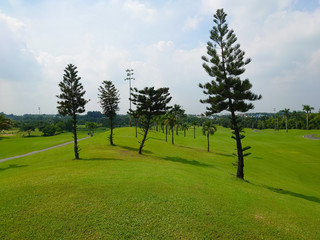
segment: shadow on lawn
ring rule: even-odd
[[[220,153],[216,153],[216,155],[227,157],[234,157],[234,155],[230,154]]]
[[[139,150],[139,148],[129,147],[128,146],[114,145],[124,149],[136,152],[140,151]],[[142,149],[142,153],[147,153],[151,154],[153,152],[151,151]]]
[[[213,167],[213,165],[211,165],[199,162],[200,161],[192,160],[192,161],[179,157],[171,157],[167,156],[167,157],[161,159],[163,159],[169,161],[181,163],[186,164],[188,164],[201,167]]]
[[[265,185],[261,185],[264,187],[274,192],[286,195],[289,195],[295,197],[304,199],[310,201],[318,203],[320,203],[320,198],[312,196],[310,196],[302,194],[289,191],[279,188],[270,187]]]
[[[25,167],[30,166],[28,165],[22,165],[10,164],[8,167],[4,168],[0,168],[0,171],[3,171],[11,169]]]
[[[81,158],[78,160],[87,161],[121,161],[124,159],[110,158]]]

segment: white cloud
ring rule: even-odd
[[[183,29],[184,31],[193,30],[197,28],[201,20],[199,17],[195,16],[196,17],[188,17],[183,27]]]
[[[124,8],[126,9],[128,14],[134,16],[132,17],[137,18],[146,22],[150,23],[154,21],[156,13],[156,10],[152,8],[149,8],[144,4],[138,1],[134,0],[127,0],[124,4]]]

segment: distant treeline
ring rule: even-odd
[[[66,117],[56,114],[57,115],[41,114],[33,114],[17,115],[0,113],[13,121],[13,127],[19,128],[24,124],[31,124],[40,129],[53,124],[58,126],[63,130],[68,131],[72,131],[72,123],[70,117]],[[263,129],[285,129],[285,114],[281,111],[277,113],[248,113],[239,116],[241,120],[241,125],[246,128]],[[87,122],[95,122],[98,126],[109,127],[109,121],[100,111],[89,111],[87,114],[78,116],[78,124],[83,126]],[[288,129],[306,129],[306,112],[295,112],[290,112],[287,123],[288,125]],[[216,124],[227,128],[231,127],[230,115],[215,115],[209,118]],[[196,115],[186,115],[182,121],[186,123],[190,126],[196,121],[200,127],[208,119],[207,117]],[[320,113],[311,113],[309,116],[309,129],[320,129]],[[117,115],[114,123],[115,127],[125,127],[129,126],[130,116],[128,115]]]

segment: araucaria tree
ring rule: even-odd
[[[114,125],[113,127],[114,120],[116,116],[117,111],[119,111],[119,107],[120,97],[119,92],[115,87],[112,81],[103,81],[101,86],[98,89],[100,93],[98,95],[100,99],[100,104],[104,114],[109,118],[110,124],[110,134],[109,138],[110,140],[110,144],[113,145],[113,133]]]
[[[77,140],[77,114],[85,112],[85,105],[88,101],[84,99],[84,95],[86,91],[84,90],[82,85],[80,82],[81,78],[77,76],[78,70],[77,72],[77,67],[72,64],[68,64],[64,71],[63,80],[59,84],[60,89],[62,93],[56,96],[62,100],[57,102],[58,104],[57,108],[60,115],[64,116],[69,115],[72,119],[73,130],[74,140],[74,149],[75,159],[79,159],[79,150]]]
[[[141,90],[134,88],[130,99],[135,106],[136,104],[136,111],[130,110],[140,117],[140,123],[142,128],[144,132],[142,141],[140,142],[139,153],[140,155],[142,152],[142,148],[144,147],[148,132],[150,128],[152,121],[155,116],[159,116],[165,114],[170,107],[167,106],[171,99],[169,91],[169,88],[162,88],[156,89],[153,87],[146,87]]]
[[[239,77],[245,72],[244,66],[250,63],[251,59],[244,59],[245,52],[240,49],[240,45],[236,43],[237,39],[234,31],[229,29],[226,20],[227,15],[222,9],[218,9],[213,19],[214,25],[210,33],[210,38],[212,41],[207,42],[207,52],[208,56],[201,57],[204,61],[203,66],[205,70],[212,78],[211,82],[199,85],[203,90],[204,94],[208,95],[208,98],[200,101],[206,104],[210,104],[207,108],[207,114],[211,114],[218,113],[225,110],[231,112],[231,122],[234,136],[232,136],[236,141],[238,162],[237,177],[243,179],[244,175],[243,169],[244,167],[244,156],[249,155],[242,153],[250,147],[242,148],[241,139],[244,138],[243,131],[239,123],[240,121],[235,112],[246,112],[249,110],[254,108],[253,104],[247,102],[261,99],[261,95],[256,95],[250,91],[252,85],[247,78],[243,80]]]

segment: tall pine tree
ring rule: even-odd
[[[112,81],[103,81],[102,84],[98,89],[100,93],[98,96],[100,99],[100,104],[104,114],[109,118],[110,124],[110,137],[109,135],[110,144],[113,145],[113,133],[114,125],[113,127],[114,120],[116,116],[117,111],[119,111],[119,107],[120,97],[119,92],[115,87]]]
[[[83,98],[86,91],[84,90],[82,85],[80,82],[81,78],[77,76],[78,70],[77,72],[77,67],[72,64],[68,64],[64,71],[63,80],[59,84],[60,89],[62,93],[56,96],[62,101],[57,101],[58,105],[57,108],[60,115],[64,116],[69,115],[72,119],[73,130],[74,140],[74,149],[75,159],[79,159],[79,150],[77,140],[77,114],[85,112],[85,105],[88,101]]]
[[[207,114],[211,114],[218,113],[225,110],[231,112],[231,122],[234,136],[232,136],[236,141],[238,162],[237,177],[243,179],[244,175],[243,169],[244,167],[244,156],[248,155],[243,152],[251,147],[242,148],[241,139],[244,138],[243,131],[239,123],[240,121],[235,112],[246,112],[249,110],[254,108],[253,104],[247,102],[261,99],[261,95],[257,95],[251,92],[250,90],[252,86],[248,79],[241,80],[240,76],[245,72],[244,66],[250,63],[251,59],[244,59],[245,52],[240,49],[240,45],[236,43],[237,39],[233,30],[229,30],[226,20],[227,15],[222,9],[218,9],[214,17],[213,22],[215,24],[210,32],[210,38],[212,41],[207,42],[207,52],[208,56],[201,57],[204,61],[203,66],[205,70],[212,78],[211,82],[199,85],[203,90],[204,94],[208,95],[208,98],[200,101],[210,105],[207,108]]]

